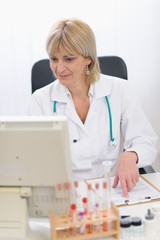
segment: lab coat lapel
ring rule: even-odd
[[[104,98],[105,101],[105,96],[109,96],[111,93],[111,89],[110,78],[109,76],[105,76],[101,74],[100,76],[100,80],[95,83],[94,84],[90,86],[89,94],[92,95],[93,98],[91,104],[90,103],[90,108],[86,119],[86,123],[84,124],[90,124],[90,122],[94,116],[96,109],[98,106],[99,105],[95,103],[98,101],[100,100],[98,99]]]
[[[100,80],[98,81],[94,84],[95,92],[95,99],[104,98],[102,97],[109,96],[111,93],[111,84],[112,86],[111,81],[113,81],[110,76],[104,75],[101,74],[100,76]]]
[[[84,130],[85,130],[84,124],[83,124],[78,116],[74,107],[74,104],[70,93],[68,89],[60,84],[58,80],[57,79],[55,85],[54,83],[54,88],[52,89],[51,100],[52,102],[57,101],[57,102],[66,103],[66,107],[64,111],[64,113],[67,117],[73,121]]]
[[[75,109],[74,104],[72,100],[71,96],[69,96],[66,108],[65,113],[66,116],[73,121],[81,128],[85,131],[86,131],[85,128],[84,124],[83,124],[78,115]]]

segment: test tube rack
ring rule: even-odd
[[[120,232],[119,215],[119,211],[115,205],[111,202],[111,207],[107,212],[107,217],[103,217],[103,209],[99,209],[98,212],[98,217],[96,218],[93,213],[92,215],[90,214],[85,215],[83,221],[80,221],[79,215],[77,213],[76,217],[76,221],[72,223],[71,216],[66,215],[62,216],[55,216],[52,211],[49,211],[49,215],[51,228],[51,240],[67,240],[67,239],[71,240],[90,239],[98,237],[109,236],[113,236],[118,240],[120,239]],[[83,234],[79,230],[81,225],[85,226],[92,225],[92,229],[90,233],[88,232],[86,226]],[[105,224],[107,221],[107,228],[105,232],[102,228],[102,225],[105,221]]]

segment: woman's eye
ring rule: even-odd
[[[65,59],[69,62],[74,60],[74,58],[67,58]]]
[[[53,57],[49,58],[52,60],[50,61],[57,61],[57,58]]]

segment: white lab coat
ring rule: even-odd
[[[61,85],[58,80],[38,90],[33,94],[29,105],[28,112],[29,115],[53,115],[53,105],[54,101],[57,101],[56,110],[56,115],[66,115],[68,119],[70,139],[71,148],[72,166],[75,179],[81,179],[99,177],[103,176],[104,170],[102,163],[105,160],[109,160],[113,161],[113,166],[111,174],[115,174],[116,165],[124,149],[127,151],[135,151],[139,156],[138,167],[148,166],[156,159],[156,149],[155,147],[157,139],[156,135],[146,118],[140,106],[135,97],[130,90],[128,81],[113,77],[104,75],[101,74],[100,80],[90,86],[89,94],[90,100],[90,108],[85,123],[83,124],[78,116],[74,107],[74,104],[70,93],[66,87]],[[106,95],[109,101],[112,115],[113,131],[113,136],[115,139],[117,144],[114,149],[110,144],[110,129],[108,109],[105,97]],[[76,139],[76,144],[72,141]]]

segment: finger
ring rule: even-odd
[[[116,175],[114,179],[114,181],[112,187],[114,188],[118,185],[119,179],[117,175]]]
[[[139,181],[139,177],[140,176],[136,177],[132,180],[132,182],[135,188],[137,182]]]
[[[135,176],[132,180],[133,186],[135,187],[137,182],[139,181],[139,175]]]
[[[139,180],[139,174],[136,178],[136,182],[140,181]]]
[[[130,196],[128,194],[126,181],[127,180],[124,179],[120,180],[120,182],[122,190],[124,197],[128,198]]]
[[[135,187],[136,186],[137,180],[135,179],[132,180],[133,187]]]
[[[132,180],[131,178],[127,178],[129,179],[126,179],[126,183],[128,191],[132,190],[136,184],[136,180],[134,179]]]

